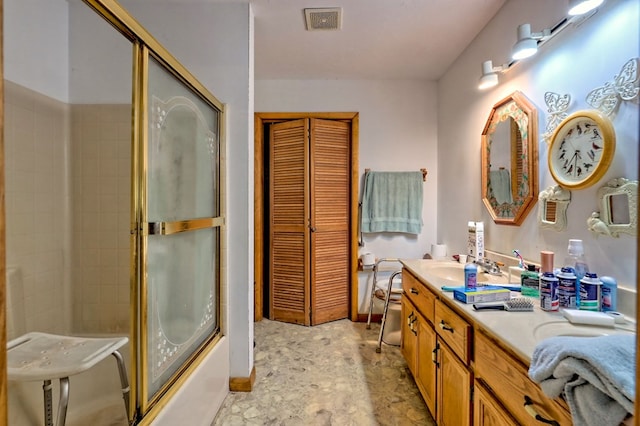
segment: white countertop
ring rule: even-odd
[[[622,333],[630,331],[635,332],[637,326],[634,322],[627,320],[626,324],[617,324],[616,328],[595,326],[572,325],[563,316],[561,312],[548,312],[540,309],[540,303],[538,298],[531,298],[534,305],[534,312],[518,312],[491,310],[474,311],[472,304],[465,304],[453,299],[453,292],[446,292],[441,289],[442,286],[463,286],[464,283],[442,278],[430,272],[430,268],[437,264],[447,263],[453,265],[460,265],[452,261],[420,260],[401,260],[402,264],[432,291],[442,299],[448,299],[450,305],[462,316],[475,323],[475,328],[481,328],[500,340],[516,354],[520,357],[525,364],[529,365],[534,350],[541,337],[542,333],[534,333],[534,330],[550,330],[562,328],[564,335],[577,335],[581,333],[585,335],[600,335]],[[566,330],[568,326],[575,327],[576,334],[569,334]],[[524,297],[518,292],[512,292],[512,297]],[[482,275],[478,275],[478,282],[482,282]]]

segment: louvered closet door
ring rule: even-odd
[[[349,219],[350,205],[349,200],[350,178],[350,123],[317,119],[312,118],[310,135],[311,215],[311,301],[312,325],[349,317]]]
[[[308,170],[309,146],[307,139],[308,129],[308,120],[304,119],[272,125],[270,135],[270,283],[270,313],[271,319],[306,325],[310,325],[309,272],[309,176]]]

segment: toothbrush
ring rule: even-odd
[[[525,263],[523,258],[517,249],[515,249],[514,248],[513,253],[519,260],[519,267],[523,269],[527,269],[525,267]]]

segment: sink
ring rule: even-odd
[[[428,273],[442,279],[449,280],[460,284],[464,283],[464,265],[456,263],[448,263],[444,264],[438,264],[428,267]],[[503,273],[500,275],[493,275],[479,271],[478,269],[477,282],[479,283],[494,284],[508,284],[508,277]]]
[[[589,337],[595,337],[622,334],[635,334],[635,329],[632,325],[611,327],[573,324],[566,321],[550,321],[534,327],[533,331],[533,335],[536,341],[539,341],[548,338],[558,336]]]

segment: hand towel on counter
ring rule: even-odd
[[[598,337],[576,337],[558,336],[541,341],[534,350],[529,371],[529,375],[533,381],[539,383],[544,393],[551,397],[557,397],[563,393],[570,408],[574,424],[594,426],[609,425],[619,425],[629,413],[633,413],[635,392],[635,335],[610,335]]]
[[[365,233],[386,232],[398,232],[414,234],[420,234],[422,227],[423,181],[422,172],[370,172],[365,174],[362,204],[362,216],[361,231]]]

